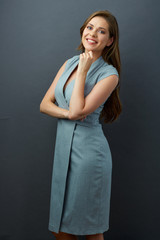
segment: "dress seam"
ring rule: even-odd
[[[101,187],[99,199],[100,213],[99,211],[98,218],[98,225],[100,222],[100,227],[102,222],[102,217],[101,213],[102,209],[102,205],[101,201],[102,197],[101,198],[102,194],[102,189],[101,185],[102,187],[102,176],[103,178],[102,172],[103,174],[102,167],[102,163],[101,159],[99,160],[101,164],[101,179],[100,183],[101,181],[100,187]],[[103,146],[99,145],[100,147],[99,148],[101,154],[102,148],[101,147]]]

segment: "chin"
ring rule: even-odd
[[[84,45],[85,50],[90,51],[95,51],[95,47],[89,46],[87,45],[86,47],[84,43],[83,47]]]
[[[95,51],[94,48],[90,48],[86,47],[85,50],[90,51]]]

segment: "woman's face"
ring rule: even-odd
[[[104,18],[100,16],[95,16],[97,17],[92,18],[86,26],[83,32],[82,37],[82,43],[85,49],[85,51],[92,51],[100,55],[105,47],[110,45],[113,41],[113,37],[111,38],[109,38],[109,29],[108,31],[109,26],[107,22]]]

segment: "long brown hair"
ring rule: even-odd
[[[80,34],[82,39],[82,35],[85,28],[89,22],[93,17],[100,16],[104,18],[107,22],[109,26],[109,37],[114,39],[111,45],[107,46],[103,49],[102,56],[105,62],[109,63],[107,64],[111,64],[117,69],[119,76],[119,81],[117,86],[112,92],[108,99],[106,101],[102,110],[100,114],[100,119],[104,118],[104,123],[111,123],[117,119],[120,114],[122,110],[122,106],[119,95],[120,87],[121,64],[120,58],[119,43],[119,31],[118,24],[116,19],[109,11],[105,10],[101,10],[93,13],[86,19],[84,23],[80,29]],[[83,47],[82,41],[76,50],[82,50],[83,53],[85,50],[84,45]]]

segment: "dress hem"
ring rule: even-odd
[[[78,235],[90,235],[103,233],[109,230],[109,227],[105,227],[105,228],[99,230],[95,230],[95,228],[87,230],[88,231],[84,231],[83,234],[81,230],[81,232],[72,231],[68,230],[65,228],[62,229],[64,230],[60,230],[60,232],[69,233],[69,234]],[[59,231],[57,232],[54,230],[54,226],[50,224],[49,225],[48,230],[50,231],[54,231],[54,232],[59,233]]]

